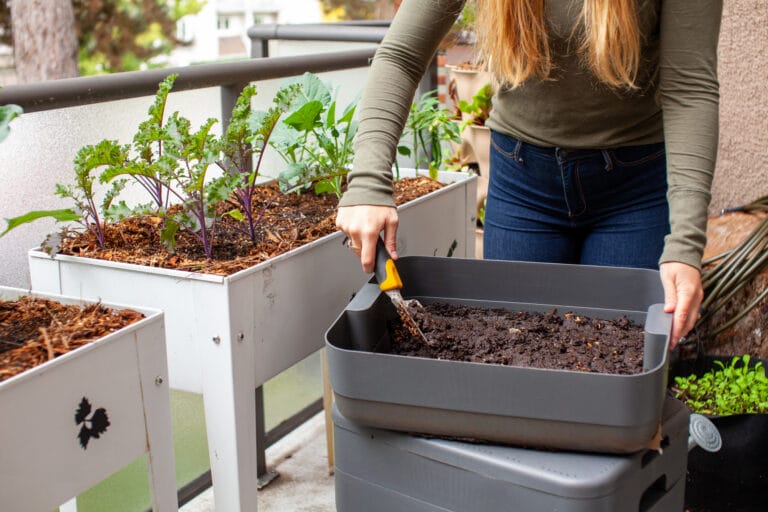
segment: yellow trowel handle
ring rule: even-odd
[[[402,282],[394,262],[386,248],[383,240],[379,237],[377,241],[376,252],[376,258],[374,268],[374,274],[379,284],[380,289],[383,291],[400,290],[403,286]]]

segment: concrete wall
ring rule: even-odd
[[[768,165],[764,156],[768,143],[768,2],[764,0],[725,0],[719,48],[719,66],[718,71],[721,89],[720,114],[720,138],[717,166],[710,212],[715,213],[724,208],[740,205],[768,194]]]

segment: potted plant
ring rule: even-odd
[[[466,101],[486,83],[490,81],[491,77],[485,62],[477,58],[474,52],[475,35],[474,28],[476,16],[476,5],[474,1],[467,1],[461,13],[448,35],[442,43],[442,48],[448,53],[447,60],[456,64],[446,64],[447,76],[447,82],[450,88],[455,87],[460,98]],[[452,58],[450,52],[456,52],[457,56]]]
[[[710,356],[702,358],[694,365],[678,367],[672,388],[676,397],[684,401],[691,411],[708,416],[718,429],[722,440],[722,448],[716,452],[710,452],[695,447],[689,454],[686,488],[686,504],[693,512],[723,510],[755,511],[763,509],[768,492],[765,487],[768,476],[768,443],[764,434],[768,425],[768,379],[765,374],[765,361],[744,355],[734,357]]]
[[[40,249],[29,252],[32,289],[155,307],[165,312],[171,387],[203,394],[216,507],[225,510],[252,510],[256,508],[256,450],[255,387],[322,347],[322,332],[367,278],[359,270],[359,262],[342,244],[342,236],[329,220],[330,234],[307,240],[298,230],[301,214],[294,215],[283,232],[266,223],[280,201],[299,203],[313,196],[318,178],[332,180],[336,177],[313,165],[303,165],[311,180],[296,173],[306,160],[298,159],[278,180],[285,190],[262,176],[263,153],[291,146],[284,130],[305,141],[301,146],[331,158],[323,143],[345,145],[348,115],[337,116],[327,87],[309,75],[281,89],[268,112],[251,111],[250,100],[255,91],[246,88],[236,106],[229,127],[220,137],[212,134],[213,119],[196,130],[179,113],[165,114],[165,100],[173,82],[161,84],[147,120],[138,128],[132,147],[110,141],[84,148],[76,161],[78,188],[59,187],[59,193],[74,198],[81,213],[101,210],[99,216],[83,216],[85,231],[104,228],[108,240],[112,221],[131,218],[134,227],[150,230],[154,244],[166,247],[166,257],[147,257],[142,264],[119,262],[114,251],[99,249],[96,234],[71,246],[76,255],[50,254]],[[400,250],[405,254],[449,254],[472,257],[474,180],[468,174],[439,172],[438,179],[447,185],[401,207]],[[251,221],[261,229],[258,239],[272,243],[271,249],[239,259],[233,272],[222,271],[209,256],[218,251],[216,241],[226,230],[240,232],[249,240]],[[149,204],[128,207],[117,194],[128,183],[138,183],[152,198]],[[95,200],[96,171],[111,187],[101,202]],[[204,257],[194,260],[181,256],[181,245],[194,242]],[[336,194],[324,194],[325,202],[332,205]],[[321,138],[328,133],[335,134],[330,141]],[[161,268],[174,263],[178,268]]]
[[[450,111],[440,106],[436,90],[423,94],[417,101],[412,104],[397,150],[400,155],[413,158],[415,169],[425,166],[431,179],[438,179],[440,169],[450,165],[453,158],[450,154],[450,145],[460,143],[460,131],[453,121]],[[396,161],[395,166],[395,178],[400,179],[400,168]]]
[[[461,141],[460,151],[463,157],[463,163],[476,166],[479,177],[478,182],[477,208],[479,213],[484,207],[490,173],[490,130],[485,124],[490,114],[492,107],[493,88],[491,82],[486,82],[468,100],[460,98],[457,89],[453,83],[449,87],[449,96],[455,106],[453,116],[460,125]]]

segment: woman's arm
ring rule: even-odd
[[[660,92],[667,154],[668,186],[671,232],[665,240],[665,248],[660,260],[662,281],[665,292],[665,311],[674,313],[672,339],[672,347],[692,328],[698,317],[698,312],[703,296],[700,273],[702,256],[706,240],[707,216],[717,152],[719,120],[719,88],[717,76],[717,49],[723,0],[662,0],[660,44]]]
[[[360,122],[355,142],[355,156],[352,169],[348,177],[348,187],[341,199],[336,225],[349,236],[352,245],[360,255],[363,269],[368,272],[372,270],[377,236],[384,229],[386,245],[392,255],[396,257],[395,236],[397,216],[392,195],[392,167],[396,154],[396,149],[418,84],[442,39],[457,18],[463,6],[464,0],[404,0],[374,58],[358,110]]]
[[[718,126],[719,86],[717,76],[717,48],[723,0],[662,0],[660,47],[660,96],[663,113],[664,132],[667,151],[668,181],[668,197],[670,208],[671,233],[667,238],[661,262],[676,261],[700,268],[706,237],[706,223],[718,143]]]

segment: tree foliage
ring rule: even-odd
[[[394,4],[394,0],[320,0],[321,7],[325,16],[335,15],[341,19],[354,20],[369,20],[381,17],[382,7]]]
[[[155,58],[167,54],[176,47],[185,44],[176,35],[176,23],[183,16],[200,12],[206,0],[72,0],[75,17],[79,51],[80,70],[82,74],[93,74],[137,70]],[[15,0],[0,2],[0,43],[12,45],[12,28],[9,8]]]

